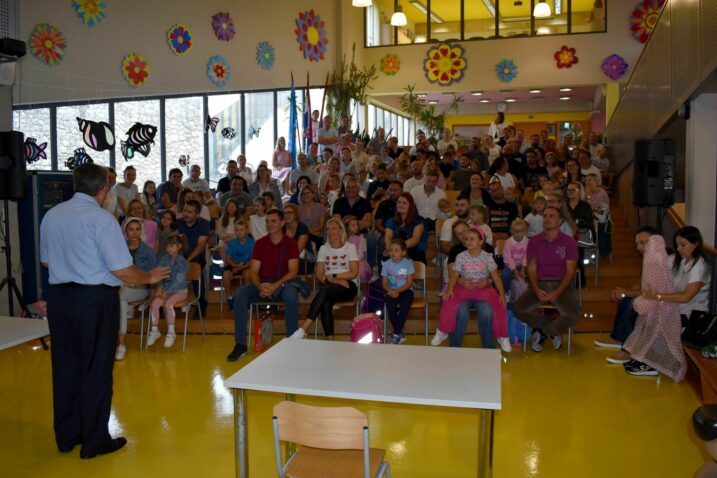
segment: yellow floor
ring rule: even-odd
[[[162,341],[147,353],[137,351],[138,337],[130,336],[127,360],[116,365],[111,433],[128,437],[129,446],[117,453],[87,461],[79,459],[79,450],[69,454],[58,454],[53,441],[50,360],[49,353],[29,344],[0,352],[0,477],[41,476],[86,477],[231,477],[234,471],[232,398],[222,381],[252,358],[231,364],[224,360],[233,342],[229,336],[190,337],[186,354],[178,343],[170,352],[161,347]],[[503,410],[496,414],[494,477],[690,477],[704,460],[700,443],[692,431],[690,415],[699,404],[688,384],[675,384],[668,378],[630,377],[618,366],[607,366],[603,360],[606,353],[591,346],[594,334],[577,334],[572,357],[547,345],[543,354],[512,352],[503,365]],[[469,411],[297,397],[298,402],[354,405],[368,412],[372,445],[386,448],[394,477],[474,477],[477,457],[477,413]],[[250,393],[248,398],[250,451],[250,470],[254,478],[275,476],[270,422],[272,405],[284,397],[275,394]],[[478,338],[467,337],[467,345],[475,346]]]

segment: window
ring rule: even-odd
[[[52,133],[50,127],[50,108],[39,108],[37,109],[29,109],[17,110],[13,112],[13,129],[24,133],[26,139],[30,137],[35,139],[38,146],[43,143],[47,143],[44,150],[46,158],[40,158],[32,163],[26,164],[27,170],[51,170],[52,146]]]
[[[286,141],[286,147],[289,151],[290,141],[290,103],[291,89],[287,90],[281,90],[277,91],[277,106],[276,110],[277,120],[277,137],[284,137]],[[302,118],[303,104],[302,88],[295,89],[296,101],[297,131],[294,133],[296,145],[296,153],[302,152],[303,136],[304,131]]]
[[[231,159],[237,160],[242,151],[241,103],[242,99],[242,94],[228,94],[224,95],[214,95],[208,97],[208,116],[219,119],[216,131],[207,133],[209,164],[208,174],[210,181],[214,182],[226,175],[226,164]],[[221,132],[226,128],[233,128],[236,134],[235,138],[225,138]]]
[[[58,165],[59,170],[69,170],[65,163],[67,159],[73,156],[76,149],[83,148],[97,165],[110,166],[110,150],[96,151],[85,144],[82,131],[80,130],[77,118],[98,122],[112,123],[109,117],[109,110],[107,102],[98,104],[90,104],[58,107],[56,111],[57,123]],[[116,145],[119,145],[119,129],[115,126]]]
[[[532,7],[538,0],[513,1],[509,0],[374,0],[373,6],[366,8],[366,32],[365,45],[369,47],[443,41],[478,40],[487,38],[512,37],[608,31],[605,14],[607,1],[575,0],[571,2],[564,0],[546,0],[552,15],[543,19],[533,17]],[[395,28],[389,24],[395,5],[400,5],[409,22],[406,26]]]
[[[131,101],[115,103],[114,112],[114,122],[116,138],[115,154],[117,171],[122,171],[128,165],[132,164],[137,170],[136,184],[141,192],[145,181],[152,180],[158,185],[163,182],[161,164],[161,150],[162,132],[159,128],[160,122],[160,100],[147,100],[145,101]],[[146,157],[138,152],[129,160],[125,160],[121,151],[121,142],[126,140],[128,130],[136,123],[154,126],[158,128],[152,144],[150,146],[150,151]],[[173,158],[168,162],[169,168],[178,167],[177,158]]]
[[[245,149],[247,158],[247,162],[254,170],[259,165],[261,161],[265,161],[271,167],[272,156],[275,146],[274,116],[275,112],[273,92],[261,92],[259,93],[247,93],[244,95],[245,107],[246,129],[245,137],[246,141],[246,145]]]
[[[198,164],[204,171],[204,131],[205,117],[203,113],[203,99],[200,95],[195,97],[175,98],[165,100],[165,117],[166,165],[167,169],[178,167],[186,171],[188,177],[188,169],[179,164],[179,157],[184,155],[189,157],[190,164]],[[222,126],[220,121],[216,133],[209,133],[209,137],[221,136],[219,130]],[[159,148],[159,142],[154,146]]]

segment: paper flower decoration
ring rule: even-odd
[[[167,35],[168,42],[171,49],[176,55],[181,55],[189,51],[192,46],[192,36],[184,24],[175,24],[168,30]]]
[[[299,17],[295,21],[297,28],[294,30],[305,60],[316,61],[323,60],[327,49],[328,41],[324,22],[320,20],[320,16],[315,14],[313,8],[312,10],[299,13]]]
[[[622,57],[616,54],[612,54],[606,58],[602,64],[602,70],[607,76],[613,80],[616,80],[625,74],[628,68],[628,65]]]
[[[399,71],[400,67],[400,59],[394,54],[386,54],[381,60],[380,70],[387,75],[395,75]]]
[[[210,58],[207,71],[209,78],[216,86],[224,86],[229,79],[231,74],[230,66],[224,57],[218,55]]]
[[[64,35],[58,28],[51,24],[47,23],[40,23],[35,26],[30,36],[29,42],[30,52],[40,61],[45,63],[50,66],[54,66],[60,63],[64,56],[68,44]]]
[[[220,12],[212,16],[212,26],[215,36],[221,41],[230,41],[235,35],[235,27],[233,21],[228,12]]]
[[[576,54],[575,48],[570,48],[564,45],[563,45],[560,50],[554,53],[554,57],[557,63],[557,67],[560,69],[565,68],[571,68],[573,64],[577,64],[579,60]]]
[[[503,59],[495,66],[497,77],[503,82],[509,82],[513,80],[517,75],[518,68],[516,64],[511,60],[507,59]]]
[[[106,7],[105,3],[98,0],[80,0],[72,2],[72,7],[76,12],[79,17],[87,26],[91,27],[100,22],[105,16],[105,11]]]
[[[642,0],[635,8],[629,20],[631,33],[636,40],[642,43],[646,43],[658,20],[661,10],[665,3],[665,0]]]
[[[428,50],[423,66],[428,82],[437,83],[442,86],[447,86],[453,83],[458,82],[462,79],[467,64],[466,60],[463,56],[465,51],[461,46],[457,44],[442,43]]]
[[[122,64],[122,73],[132,87],[142,87],[147,80],[150,72],[151,71],[145,58],[134,52],[124,57]]]
[[[267,42],[260,42],[257,46],[257,50],[256,54],[258,63],[262,69],[271,70],[274,65],[275,59],[275,50],[273,46]]]

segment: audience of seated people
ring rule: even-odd
[[[298,328],[298,298],[297,274],[314,274],[320,286],[301,330],[306,332],[320,316],[325,335],[334,335],[330,303],[355,297],[359,284],[382,276],[395,343],[403,342],[405,321],[412,297],[414,261],[425,262],[429,234],[435,233],[446,280],[451,278],[443,299],[455,302],[457,288],[466,289],[465,299],[453,304],[456,311],[441,339],[450,334],[451,346],[461,346],[470,308],[477,308],[484,346],[493,347],[495,337],[505,351],[510,347],[503,326],[505,319],[505,294],[514,276],[528,281],[528,291],[515,298],[515,314],[534,328],[533,349],[539,352],[546,337],[553,337],[553,346],[560,347],[562,334],[580,318],[572,285],[575,268],[579,265],[577,241],[585,229],[600,237],[600,254],[609,255],[609,197],[600,184],[610,185],[608,150],[593,133],[577,148],[569,134],[559,143],[543,132],[531,135],[529,141],[499,116],[491,127],[492,136],[457,142],[450,130],[442,131],[440,141],[419,130],[416,143],[404,148],[381,127],[369,141],[354,139],[343,118],[339,128],[333,128],[330,115],[315,126],[316,143],[297,156],[297,168],[292,170],[285,140],[280,137],[271,161],[262,161],[252,170],[243,154],[226,162],[226,176],[219,178],[214,197],[197,164],[189,166],[187,180],[180,168],[171,169],[165,182],[146,181],[141,194],[134,183],[136,172],[131,165],[124,170],[123,182],[114,186],[116,203],[107,205],[115,215],[140,218],[142,240],[159,257],[166,254],[168,240],[178,231],[184,238],[183,258],[205,268],[207,243],[212,229],[216,238],[208,247],[217,248],[224,262],[223,279],[227,300],[234,311],[236,347],[228,359],[234,360],[246,352],[246,318],[249,304],[262,299],[283,301],[289,336]],[[536,309],[550,302],[560,311],[560,318],[549,322]],[[326,262],[328,256],[345,247],[348,260],[340,269]],[[244,283],[232,296],[233,278],[241,277]],[[203,310],[206,306],[206,290],[196,290]],[[502,278],[499,269],[507,240],[508,248]],[[613,340],[622,344],[628,339],[622,331]],[[489,289],[479,296],[472,289]],[[460,241],[469,240],[468,253]],[[672,293],[658,292],[672,301]],[[674,302],[687,298],[675,295]]]

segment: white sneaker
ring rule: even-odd
[[[118,345],[116,351],[115,360],[117,361],[121,361],[125,358],[126,352],[126,346],[124,345]]]
[[[299,328],[288,338],[293,339],[301,339],[305,338],[306,334],[305,330],[303,328]]]
[[[164,346],[165,348],[169,348],[172,347],[176,339],[176,333],[174,332],[168,332],[165,337]]]
[[[150,331],[147,337],[147,347],[151,346],[161,337],[161,333],[158,331],[151,330],[153,331]]]
[[[438,346],[449,337],[449,334],[443,332],[438,329],[437,329],[435,334],[431,341],[431,345],[434,346]]]
[[[501,350],[506,353],[510,353],[512,351],[512,347],[509,338],[505,337],[500,337],[496,339],[500,345]]]

